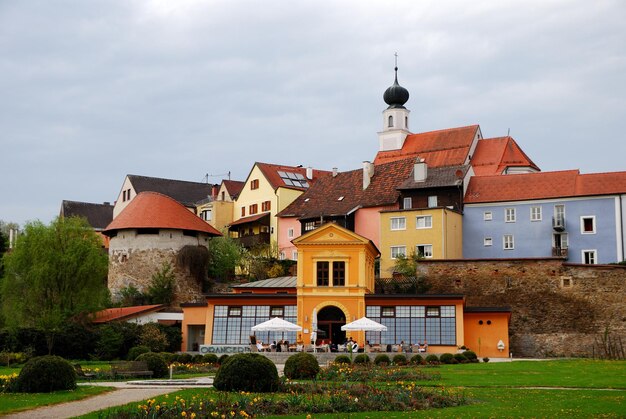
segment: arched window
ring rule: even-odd
[[[393,117],[391,114],[388,118],[388,127],[392,127],[394,126],[393,123]]]
[[[408,118],[409,117],[405,116],[405,128],[408,129]]]

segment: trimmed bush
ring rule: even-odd
[[[477,362],[478,362],[478,358],[475,352],[474,352],[470,350],[467,350],[462,353],[469,361],[474,363]]]
[[[391,364],[391,360],[388,355],[384,354],[380,354],[376,356],[374,362],[377,365],[389,365]]]
[[[460,363],[468,363],[468,359],[462,354],[458,353],[454,355],[454,358]]]
[[[411,363],[414,364],[418,365],[422,363],[423,362],[423,358],[421,355],[417,354],[413,356],[412,356],[410,360]]]
[[[220,365],[224,365],[228,359],[230,355],[224,354],[218,358],[218,364]]]
[[[192,355],[188,353],[182,353],[177,355],[177,362],[184,364],[186,364],[191,363],[193,359],[193,355]]]
[[[439,359],[440,362],[446,364],[450,364],[452,359],[454,359],[454,356],[450,353],[445,353],[441,355]]]
[[[217,364],[218,362],[218,358],[216,354],[212,353],[208,353],[203,356],[203,361],[201,362],[212,364]]]
[[[491,360],[487,357],[484,357],[483,360],[483,362],[487,363],[488,362]]]
[[[408,363],[407,358],[405,355],[401,354],[398,354],[393,357],[393,364],[396,365],[405,365]]]
[[[320,369],[318,361],[312,354],[303,352],[290,356],[287,360],[284,367],[284,375],[290,379],[312,379],[316,377]]]
[[[204,361],[204,355],[202,354],[197,354],[193,356],[192,362],[196,364],[205,362]]]
[[[457,364],[459,364],[459,361],[455,358],[454,357],[450,359],[448,363],[452,365]]]
[[[358,354],[354,359],[354,364],[368,364],[370,363],[370,359],[368,355],[366,354]]]
[[[19,375],[15,384],[15,391],[27,393],[48,393],[61,390],[71,390],[76,388],[76,382],[77,376],[74,368],[69,362],[62,358],[57,356],[44,356],[34,358],[27,362]]]
[[[137,346],[133,347],[128,351],[127,360],[136,360],[136,358],[140,355],[151,351],[150,350],[147,346],[139,345],[141,346]]]
[[[151,352],[147,352],[138,356],[136,360],[146,362],[149,370],[153,372],[153,378],[163,378],[168,376],[168,368],[167,364],[163,358],[159,354]]]
[[[272,392],[277,390],[280,384],[276,367],[271,360],[257,353],[243,353],[230,356],[227,362],[222,363],[215,376],[213,385],[217,390],[224,391]]]
[[[435,364],[439,363],[439,357],[438,359],[437,355],[431,354],[427,356],[425,360],[426,362],[431,364]]]
[[[337,363],[347,364],[351,364],[352,362],[349,356],[345,355],[340,355],[335,358],[334,362]]]
[[[160,352],[159,354],[164,360],[167,364],[170,364],[176,361],[177,357],[177,355],[173,353],[169,352]]]

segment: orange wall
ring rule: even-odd
[[[500,358],[504,358],[509,357],[509,349],[508,330],[510,313],[500,312],[487,312],[485,313],[465,313],[464,319],[465,337],[465,345],[477,354],[481,358],[485,357]],[[501,339],[505,345],[504,351],[500,352],[497,348],[497,344]],[[482,325],[478,324],[482,319]],[[489,320],[491,324],[486,324]]]

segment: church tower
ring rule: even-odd
[[[384,151],[397,150],[401,149],[409,132],[409,115],[410,111],[403,106],[409,100],[409,94],[408,90],[399,85],[397,74],[398,68],[396,62],[395,73],[395,79],[393,85],[386,89],[383,96],[384,101],[389,105],[383,112],[383,130],[378,133],[379,141],[379,151]]]

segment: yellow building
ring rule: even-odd
[[[250,351],[251,327],[276,316],[302,326],[302,332],[256,332],[255,338],[265,343],[280,340],[310,344],[312,331],[317,333],[316,344],[327,343],[333,347],[352,337],[363,348],[366,342],[379,346],[384,351],[401,342],[413,344],[428,342],[428,353],[456,352],[459,346],[479,342],[480,356],[503,357],[497,346],[500,340],[508,348],[508,325],[511,312],[507,309],[466,308],[464,295],[377,294],[374,273],[374,264],[379,251],[371,241],[334,223],[328,223],[294,240],[298,253],[298,266],[297,277],[282,277],[235,286],[233,293],[206,295],[206,303],[183,304],[183,350],[191,351],[198,349],[202,353],[229,353]],[[358,332],[346,334],[340,326],[365,316],[388,327],[386,332]]]
[[[381,277],[390,277],[393,273],[394,264],[398,256],[410,256],[415,255],[427,259],[455,259],[462,258],[462,216],[458,211],[446,208],[435,208],[411,209],[382,211],[380,215],[381,219],[381,227],[380,244],[381,252],[380,267]]]
[[[209,197],[197,203],[196,213],[203,219],[219,231],[225,233],[228,226],[233,222],[233,215],[234,201],[236,200],[244,185],[244,182],[229,180],[223,180],[219,188]]]

